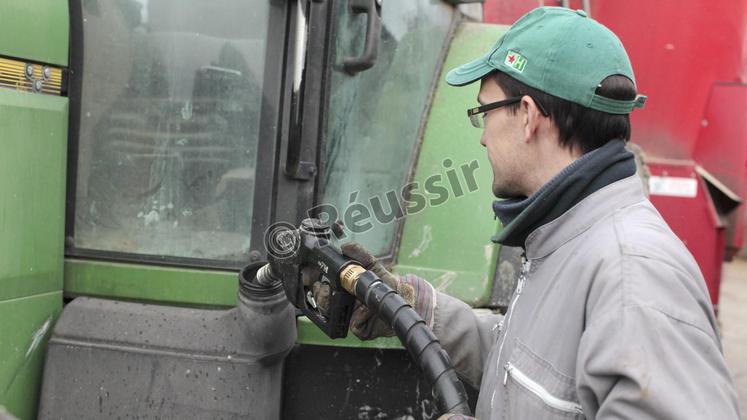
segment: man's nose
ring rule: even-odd
[[[485,137],[486,137],[484,133],[481,136],[480,140],[480,144],[484,147],[486,147],[486,141]]]

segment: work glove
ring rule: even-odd
[[[341,250],[346,257],[358,261],[365,269],[373,272],[386,284],[402,296],[405,301],[423,318],[430,329],[433,325],[433,318],[436,302],[436,296],[434,288],[425,280],[411,274],[407,274],[403,277],[392,274],[387,270],[380,261],[359,244],[354,242],[350,242],[342,245]],[[369,340],[380,337],[387,337],[395,335],[394,331],[372,311],[367,308],[363,303],[357,302],[352,315],[349,329],[361,340]]]
[[[303,284],[308,288],[311,288],[313,295],[316,307],[323,316],[328,316],[329,310],[329,303],[331,292],[331,288],[329,284],[324,281],[321,281],[322,275],[321,269],[317,265],[312,265],[300,269]]]

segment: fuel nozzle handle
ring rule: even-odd
[[[346,337],[356,298],[351,294],[346,292],[340,283],[340,271],[347,266],[356,262],[345,257],[341,253],[331,242],[333,227],[316,219],[304,219],[298,228],[288,227],[274,231],[270,236],[265,238],[269,264],[260,270],[257,281],[264,284],[270,284],[274,281],[281,281],[288,300],[331,338],[341,338]],[[305,284],[304,270],[312,269],[319,275],[319,281],[330,291],[324,310],[318,306],[314,296],[312,284]]]

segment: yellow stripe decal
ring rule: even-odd
[[[40,93],[58,95],[62,94],[62,68],[26,62],[0,57],[0,87],[8,88],[35,93]]]

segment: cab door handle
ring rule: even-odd
[[[365,44],[363,53],[357,57],[346,57],[343,62],[343,67],[345,71],[351,75],[364,71],[370,68],[374,65],[377,58],[379,46],[381,29],[381,12],[382,0],[350,0],[350,6],[353,13],[358,14],[365,13],[367,16],[367,24]]]

